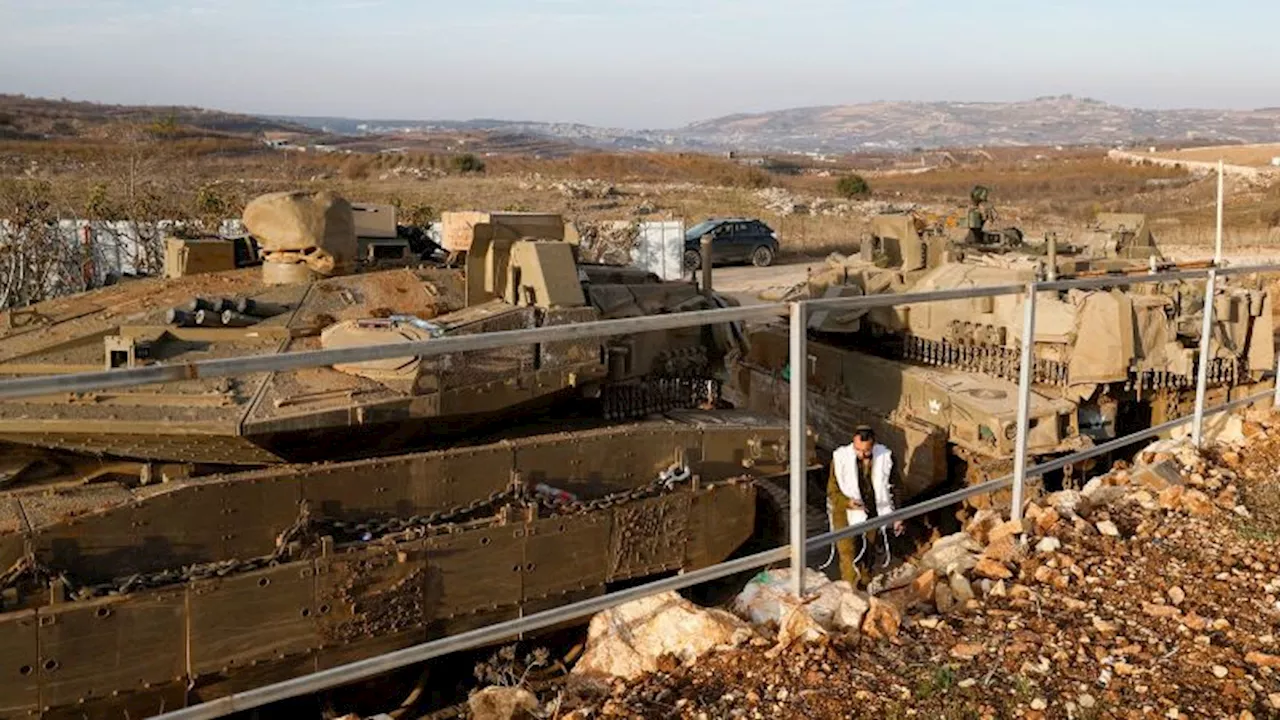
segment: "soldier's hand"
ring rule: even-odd
[[[905,530],[905,526],[903,521],[896,521],[893,526],[893,532],[896,537],[901,536]]]

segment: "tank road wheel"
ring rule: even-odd
[[[701,255],[698,251],[692,250],[686,250],[683,256],[683,266],[686,271],[695,271],[701,269]]]
[[[774,258],[774,253],[772,249],[763,245],[756,248],[753,252],[751,258],[752,264],[757,267],[767,267],[773,264]]]

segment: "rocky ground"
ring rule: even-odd
[[[1080,490],[1056,493],[1031,502],[1020,524],[984,510],[961,533],[939,539],[872,599],[832,584],[844,597],[838,611],[817,612],[821,597],[777,623],[752,626],[719,610],[705,619],[723,638],[719,644],[642,645],[635,613],[592,624],[593,645],[621,635],[628,658],[610,679],[609,663],[594,659],[528,714],[545,717],[706,718],[1280,718],[1280,471],[1280,420],[1245,425],[1245,441],[1201,454],[1183,445],[1156,445],[1138,457],[1134,467],[1117,467]],[[694,632],[687,607],[682,608],[677,635]],[[821,625],[797,630],[796,617],[806,612]],[[647,662],[637,662],[636,649],[648,652]]]

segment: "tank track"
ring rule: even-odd
[[[765,478],[756,478],[755,484],[759,492],[764,496],[772,511],[778,514],[781,527],[786,530],[789,526],[790,493],[788,488],[780,482]],[[811,501],[806,503],[805,514],[806,536],[811,537],[828,532],[831,529],[829,519],[825,510],[825,496],[817,503]],[[827,548],[820,548],[806,553],[806,564],[810,567],[819,567],[828,561],[831,550]]]
[[[721,394],[721,381],[710,377],[678,377],[674,378],[661,377],[608,385],[602,388],[601,402],[604,418],[613,421],[642,418],[650,414],[708,406],[718,402]]]
[[[1021,363],[1019,348],[982,344],[963,344],[942,340],[934,340],[906,334],[891,352],[896,358],[931,366],[953,369],[1001,378],[1018,383]],[[1190,375],[1160,371],[1140,371],[1131,373],[1126,385],[1127,390],[1181,389],[1194,387],[1196,380],[1194,373]],[[1066,387],[1072,385],[1067,363],[1047,358],[1035,357],[1031,380],[1035,385]],[[1212,385],[1235,385],[1247,378],[1247,369],[1243,360],[1236,358],[1218,358],[1211,361],[1208,373],[1208,382]]]

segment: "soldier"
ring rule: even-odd
[[[883,445],[876,442],[874,431],[868,426],[862,425],[855,429],[851,444],[840,447],[833,453],[828,484],[828,504],[832,529],[836,530],[893,512],[894,508],[890,478],[893,463],[891,451]],[[855,558],[853,537],[837,541],[837,549],[839,553],[841,578],[858,587],[864,587],[870,580],[870,552],[875,533],[871,531],[862,535],[862,549]],[[899,521],[893,525],[894,535],[902,535],[904,525]]]

